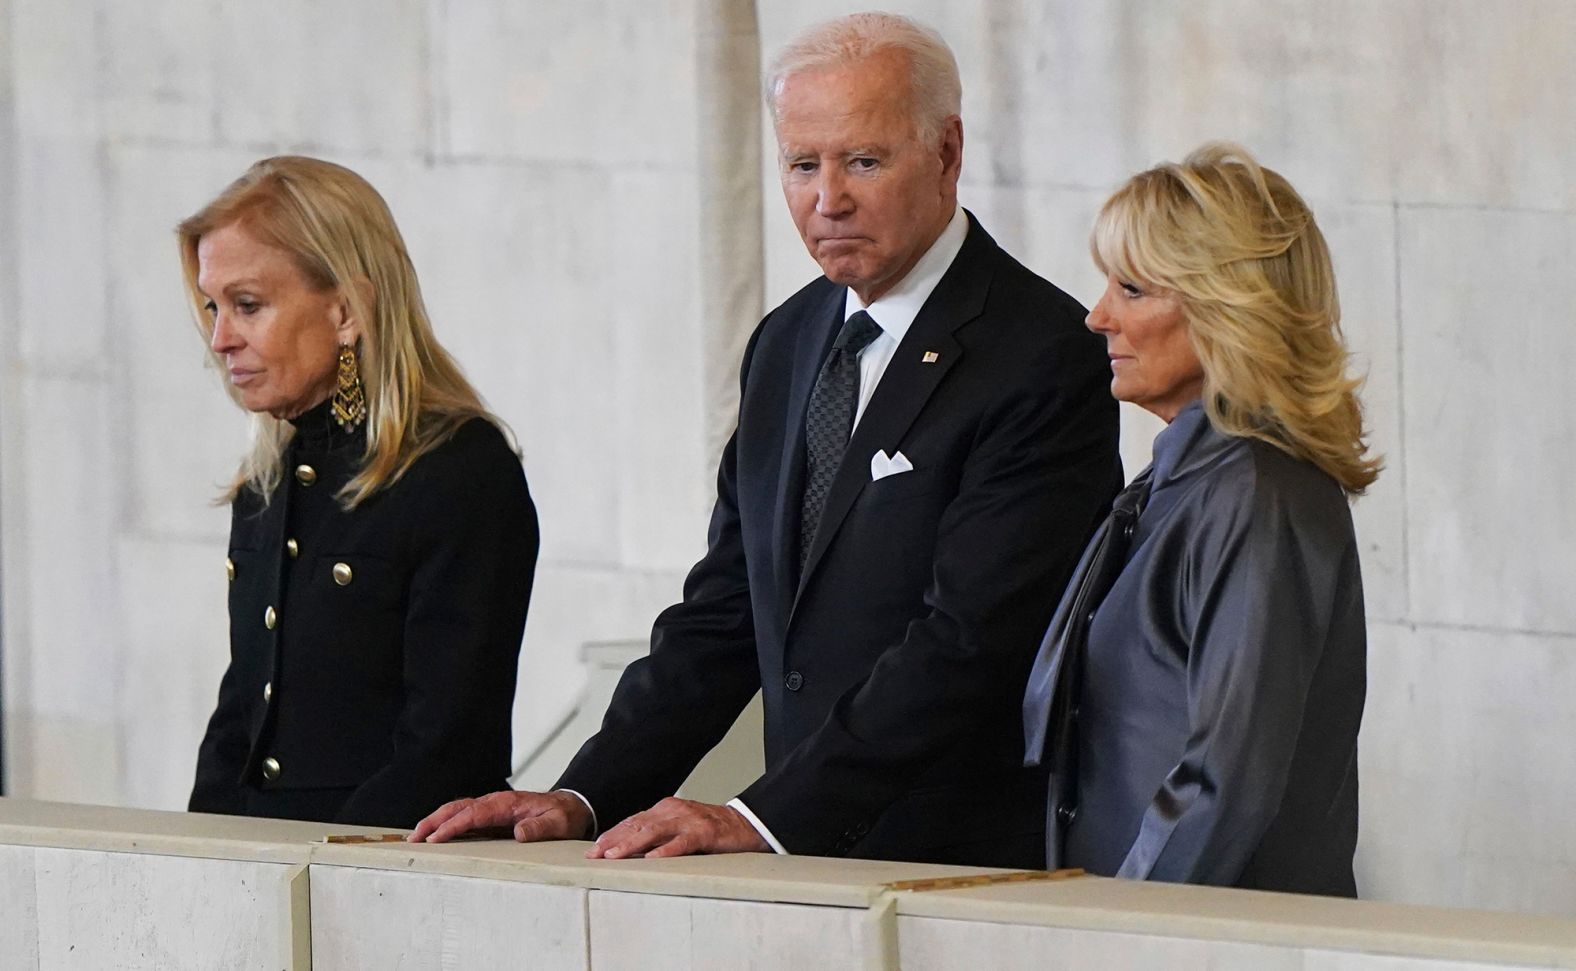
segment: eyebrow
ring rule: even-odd
[[[892,154],[887,146],[875,144],[867,144],[854,147],[839,153],[837,157],[846,158],[872,156],[886,156]],[[784,146],[779,149],[779,157],[785,160],[789,159],[810,157],[819,158],[823,153],[811,149],[794,146]]]
[[[229,282],[222,289],[222,293],[250,287],[261,287],[265,282],[259,277],[249,277]],[[197,291],[205,297],[211,297],[202,287],[200,283],[195,283]]]

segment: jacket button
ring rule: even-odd
[[[285,544],[288,555],[293,559],[298,557],[299,553],[299,546],[298,541],[294,538],[288,538]]]
[[[295,469],[295,476],[300,484],[304,486],[311,486],[317,479],[317,473],[310,465],[302,464]]]
[[[347,586],[352,582],[353,576],[353,572],[349,564],[342,562],[336,562],[332,569],[332,575],[335,583],[341,586]]]
[[[227,578],[228,580],[233,581],[236,575],[236,568],[232,558],[227,557],[225,561],[225,566]]]
[[[1059,823],[1064,826],[1070,826],[1076,818],[1077,814],[1077,808],[1063,805],[1057,808],[1056,813],[1056,817]]]
[[[264,624],[266,629],[271,630],[275,629],[277,622],[277,613],[274,607],[268,605],[264,612]]]
[[[281,773],[281,767],[279,762],[275,758],[269,757],[264,760],[262,764],[262,774],[265,781],[274,781],[278,779]]]
[[[272,691],[271,682],[269,682],[264,685],[262,692],[263,700],[267,703],[271,701]]]
[[[804,677],[799,671],[791,671],[786,676],[784,680],[784,686],[790,691],[797,692],[804,686]]]

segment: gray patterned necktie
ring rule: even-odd
[[[846,320],[819,374],[810,398],[806,418],[806,475],[801,514],[799,566],[802,573],[818,527],[829,490],[850,439],[859,391],[859,353],[883,332],[866,311],[858,311]]]

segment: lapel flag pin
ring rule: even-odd
[[[922,362],[927,364],[937,362],[939,359],[939,354],[934,351],[925,351],[922,357]]]

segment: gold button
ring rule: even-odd
[[[262,694],[265,703],[271,702],[272,693],[271,682],[267,682],[264,687]]]
[[[269,757],[264,760],[262,764],[262,772],[263,778],[267,781],[274,781],[278,779],[281,773],[281,768],[280,764],[276,759]]]
[[[232,559],[227,557],[225,561],[225,567],[228,580],[233,581],[236,575],[236,568]]]
[[[339,562],[332,567],[332,574],[335,582],[341,586],[347,586],[352,582],[353,574],[351,567],[347,563]]]
[[[291,558],[296,558],[299,554],[299,545],[296,539],[290,537],[285,543],[288,554]]]
[[[274,607],[269,606],[265,609],[264,616],[265,629],[271,630],[275,629],[277,622],[277,614]]]
[[[295,475],[298,481],[304,486],[311,486],[317,480],[317,473],[310,465],[302,464],[297,467],[295,471]]]

